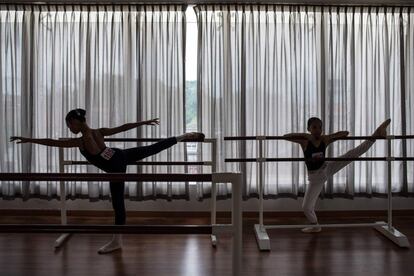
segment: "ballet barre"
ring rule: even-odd
[[[193,225],[145,226],[125,225],[121,226],[91,225],[72,225],[68,224],[60,225],[47,224],[43,225],[11,224],[4,224],[0,225],[0,232],[7,233],[83,233],[117,233],[140,234],[175,234],[179,233],[186,234],[208,234],[215,235],[223,233],[231,233],[232,237],[232,276],[239,276],[241,272],[242,254],[242,174],[238,173],[187,174],[135,174],[113,173],[16,173],[0,173],[0,181],[142,181],[156,181],[185,182],[189,181],[208,182],[231,183],[233,192],[232,201],[232,223],[224,225]]]
[[[199,166],[207,166],[211,167],[211,171],[212,173],[216,172],[216,155],[217,143],[216,139],[209,138],[211,139],[204,139],[202,142],[198,141],[190,142],[193,143],[204,143],[211,144],[211,161],[139,161],[130,163],[127,165],[146,166]],[[86,161],[72,160],[66,160],[65,157],[63,148],[59,148],[59,173],[65,173],[65,167],[72,165],[90,165],[90,162]],[[66,191],[64,181],[60,181],[60,188],[61,192],[60,197],[60,206],[61,224],[67,224],[67,218]],[[144,142],[158,142],[162,140],[161,138],[105,138],[104,142],[133,142],[137,143]],[[212,182],[212,195],[210,209],[210,224],[216,224],[216,218],[217,208],[216,197],[217,191],[215,182]],[[55,248],[59,248],[70,238],[70,234],[65,233],[58,237],[54,244]],[[211,238],[212,247],[216,247],[217,243],[217,237],[213,234]],[[58,140],[66,140],[69,138],[61,138]],[[188,143],[187,141],[182,143]]]
[[[320,224],[319,227],[330,228],[357,227],[372,227],[399,246],[407,248],[411,246],[406,236],[393,227],[392,220],[392,188],[391,163],[395,161],[414,161],[414,157],[395,157],[391,156],[391,146],[392,140],[414,139],[414,135],[389,135],[385,137],[379,136],[350,136],[337,139],[335,140],[365,140],[369,139],[382,140],[386,140],[387,144],[387,157],[373,157],[339,158],[327,157],[316,160],[333,161],[366,161],[379,162],[377,161],[387,162],[387,222],[332,224]],[[316,225],[264,225],[264,184],[263,186],[264,173],[263,162],[287,162],[310,161],[316,159],[296,158],[270,158],[264,157],[263,145],[264,141],[277,140],[286,140],[290,139],[299,140],[297,137],[275,136],[235,136],[233,137],[224,137],[224,141],[246,141],[250,140],[258,142],[258,158],[226,158],[224,162],[257,162],[259,192],[259,224],[254,225],[255,234],[259,250],[264,251],[268,251],[271,249],[269,236],[266,230],[271,229],[289,229],[298,228],[313,227]]]

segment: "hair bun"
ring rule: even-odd
[[[82,109],[80,109],[80,108],[76,110],[78,115],[82,117],[85,117],[86,114],[86,110]]]
[[[71,110],[69,113],[67,113],[65,120],[68,121],[73,120],[71,119],[76,119],[82,122],[84,122],[86,121],[85,117],[86,113],[86,110],[79,108]]]

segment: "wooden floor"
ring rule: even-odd
[[[229,236],[220,238],[217,249],[212,249],[209,236],[195,235],[124,235],[124,250],[108,255],[97,255],[96,250],[109,239],[110,235],[74,235],[62,249],[55,251],[53,245],[57,235],[53,234],[0,234],[0,276],[26,275],[30,276],[83,275],[128,275],[153,276],[164,275],[175,276],[231,275],[231,240]],[[414,267],[414,249],[401,249],[372,229],[364,228],[324,229],[320,234],[303,234],[297,230],[270,230],[272,252],[258,252],[253,230],[254,219],[246,219],[244,228],[243,275],[270,275],[274,276],[293,275],[322,275],[326,276],[339,275],[393,275],[413,275]],[[171,218],[167,219],[153,218],[130,218],[128,223],[180,223],[185,224],[208,223],[207,218]],[[409,237],[410,241],[414,246],[414,217],[410,216],[395,217],[395,224],[398,229]],[[1,216],[0,223],[57,223],[59,218],[13,217]],[[73,217],[70,223],[110,223],[107,218],[79,218]],[[291,218],[287,219],[270,219],[268,223],[303,223],[303,218]],[[352,221],[363,222],[380,220],[384,218],[357,218],[347,217],[339,220],[346,223]],[[324,217],[322,223],[338,222],[337,218]]]

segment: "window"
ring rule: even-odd
[[[185,54],[186,64],[185,103],[186,125],[186,132],[190,132],[197,131],[197,60],[197,37],[198,33],[197,26],[197,19],[192,5],[187,7],[186,14],[187,23],[186,24],[187,29],[186,36],[186,56]],[[187,147],[188,161],[197,161],[197,157],[198,147],[202,145],[199,143],[187,143]],[[189,173],[199,173],[198,166],[189,166]]]

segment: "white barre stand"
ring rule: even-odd
[[[60,208],[61,224],[66,226],[67,222],[67,216],[66,193],[65,182],[60,180]],[[216,172],[217,164],[216,152],[217,148],[217,140],[212,138],[208,139],[204,139],[203,143],[211,143],[211,161],[204,161],[202,166],[211,166],[211,172],[214,173]],[[212,180],[211,201],[211,216],[210,221],[212,225],[216,224],[216,216],[217,208],[216,199],[217,195],[216,182]],[[65,173],[65,166],[69,165],[73,165],[71,160],[65,160],[64,155],[64,149],[59,147],[59,173]],[[71,234],[66,233],[60,235],[56,240],[53,246],[57,249],[59,248],[70,238]],[[214,233],[211,236],[211,242],[213,247],[216,247],[218,239]],[[69,138],[61,138],[58,140],[65,140]]]

